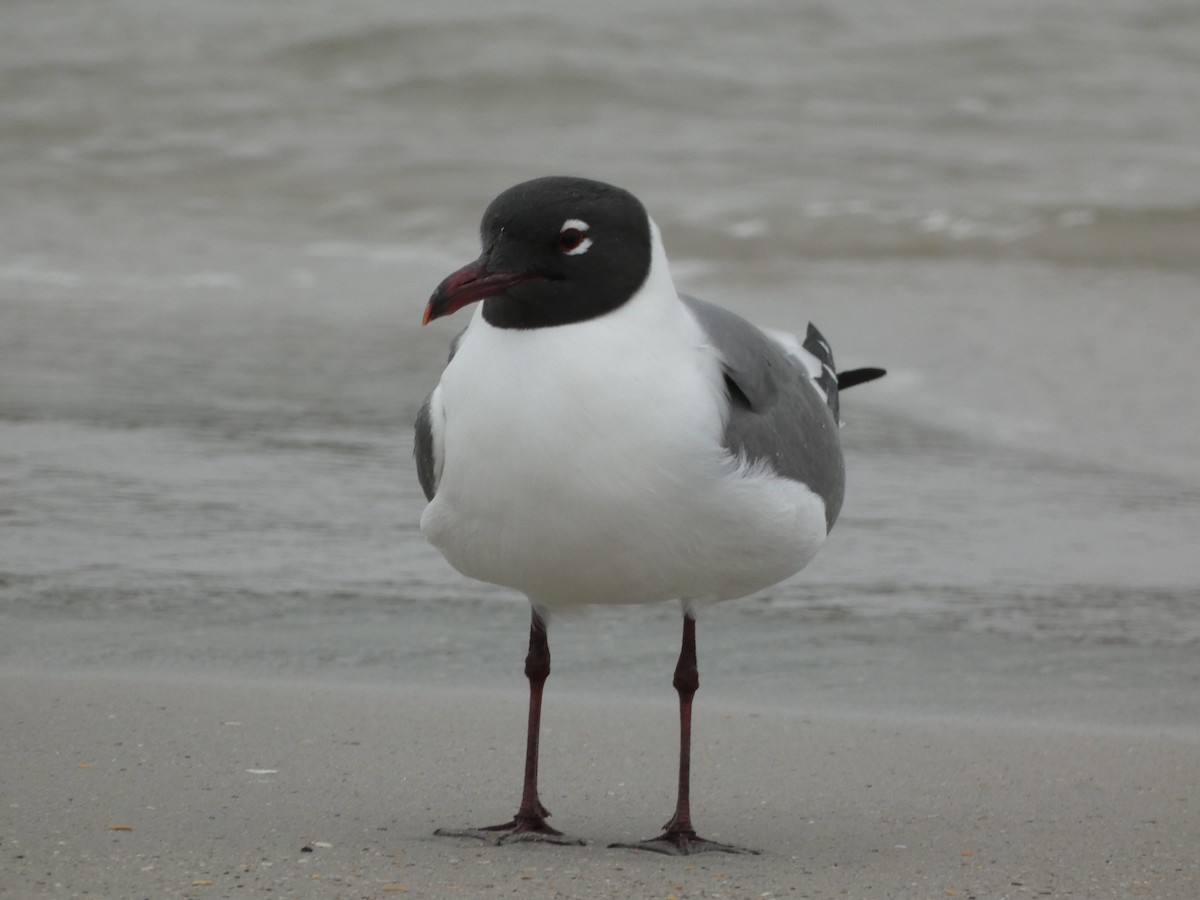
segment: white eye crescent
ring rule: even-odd
[[[560,230],[559,241],[560,248],[565,255],[572,256],[582,255],[592,246],[593,240],[586,235],[590,228],[588,223],[579,219],[568,219],[563,224]]]

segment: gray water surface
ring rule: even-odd
[[[842,519],[813,566],[765,595],[706,610],[699,629],[703,690],[741,702],[1200,728],[1200,380],[1195,363],[1200,330],[1200,9],[1186,2],[864,3],[441,4],[425,9],[372,0],[336,4],[117,2],[17,2],[0,8],[0,665],[59,670],[129,670],[521,687],[527,608],[519,596],[460,577],[419,536],[420,495],[409,455],[411,421],[463,320],[418,327],[425,297],[445,274],[474,256],[478,217],[494,194],[520,179],[563,171],[611,180],[639,193],[661,227],[680,287],[788,331],[817,321],[844,366],[885,365],[888,379],[850,392],[842,403],[850,485]],[[553,623],[553,688],[669,699],[679,613],[670,605],[602,610]]]

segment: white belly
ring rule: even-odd
[[[691,318],[682,310],[639,310],[634,301],[612,315],[569,326],[524,331],[493,329],[477,317],[440,381],[442,471],[437,493],[421,518],[422,531],[456,569],[471,577],[516,588],[540,606],[552,608],[588,603],[641,603],[677,598],[712,600],[743,596],[786,578],[804,566],[821,546],[826,532],[823,501],[804,486],[760,471],[746,472],[721,446],[723,389],[719,365]],[[655,328],[631,327],[621,316],[671,316]]]

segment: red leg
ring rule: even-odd
[[[518,811],[512,820],[504,824],[473,829],[457,830],[438,829],[435,834],[444,836],[473,837],[497,844],[509,841],[543,841],[562,844],[583,844],[581,840],[563,836],[561,832],[548,825],[546,819],[551,813],[540,803],[537,787],[541,708],[544,685],[550,671],[550,655],[545,623],[535,610],[532,615],[529,648],[525,663],[525,672],[530,684],[530,693],[526,753],[522,798]]]
[[[656,838],[630,844],[617,843],[609,846],[645,850],[673,855],[688,855],[703,852],[753,853],[758,852],[714,842],[698,837],[692,825],[690,809],[690,763],[692,702],[699,683],[695,641],[695,619],[685,612],[681,650],[674,676],[673,684],[679,695],[680,711],[680,755],[676,811],[664,827],[664,833]]]

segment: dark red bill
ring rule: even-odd
[[[451,274],[438,285],[425,308],[422,323],[424,325],[435,319],[450,315],[465,306],[487,298],[497,296],[513,286],[540,277],[532,274],[504,273],[490,273],[486,270],[487,256],[482,257]]]

